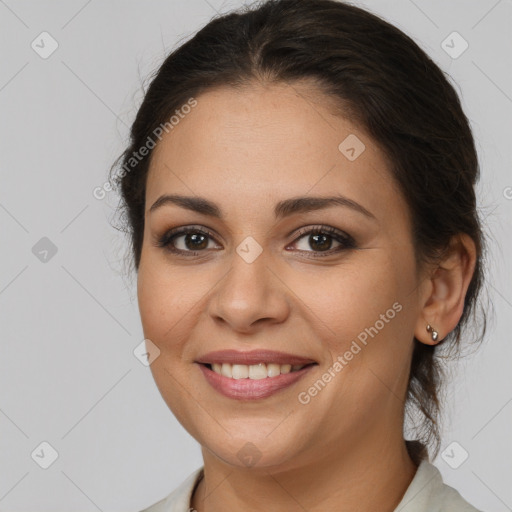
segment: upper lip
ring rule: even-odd
[[[212,351],[199,357],[196,362],[203,364],[211,364],[215,363],[219,364],[226,363],[232,364],[255,365],[259,363],[276,364],[304,365],[317,362],[312,359],[282,352],[261,349],[249,351],[225,350]]]

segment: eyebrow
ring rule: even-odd
[[[371,219],[376,220],[375,216],[367,209],[355,201],[342,195],[322,197],[309,196],[288,198],[275,204],[274,213],[276,220],[299,213],[305,213],[334,206],[342,206],[350,208],[358,212]],[[153,204],[148,211],[151,213],[165,205],[172,204],[196,212],[200,214],[217,218],[223,220],[223,215],[221,209],[213,202],[204,198],[193,196],[171,195],[161,195]]]

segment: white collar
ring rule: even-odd
[[[418,467],[414,477],[394,512],[442,512],[446,510],[453,512],[481,512],[470,504],[453,488],[443,483],[442,476],[438,468],[424,458]],[[204,467],[200,467],[192,473],[168,496],[141,512],[189,512],[191,508],[190,502],[194,490],[199,481],[203,476]]]

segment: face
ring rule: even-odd
[[[360,127],[334,114],[327,98],[304,86],[280,85],[212,90],[196,98],[197,104],[159,143],[154,151],[147,181],[144,237],[138,276],[138,299],[144,334],[160,352],[150,366],[161,395],[182,425],[213,456],[235,466],[247,465],[250,458],[262,466],[294,467],[318,458],[320,451],[338,456],[371,442],[379,445],[392,435],[402,436],[403,405],[420,302],[408,207],[390,175],[383,153]],[[158,201],[164,195],[184,197]]]

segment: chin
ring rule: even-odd
[[[239,468],[265,468],[291,466],[300,453],[304,443],[304,437],[291,435],[290,429],[283,429],[282,433],[266,428],[259,428],[258,424],[247,425],[241,432],[221,422],[227,430],[216,430],[214,435],[211,431],[203,432],[204,426],[198,426],[199,432],[194,436],[203,448],[203,457],[210,454],[231,466]]]
[[[285,445],[278,443],[251,441],[244,439],[231,439],[225,439],[203,445],[203,450],[205,449],[228,465],[239,468],[244,468],[258,470],[258,469],[284,466],[289,464],[294,457],[293,446]]]

